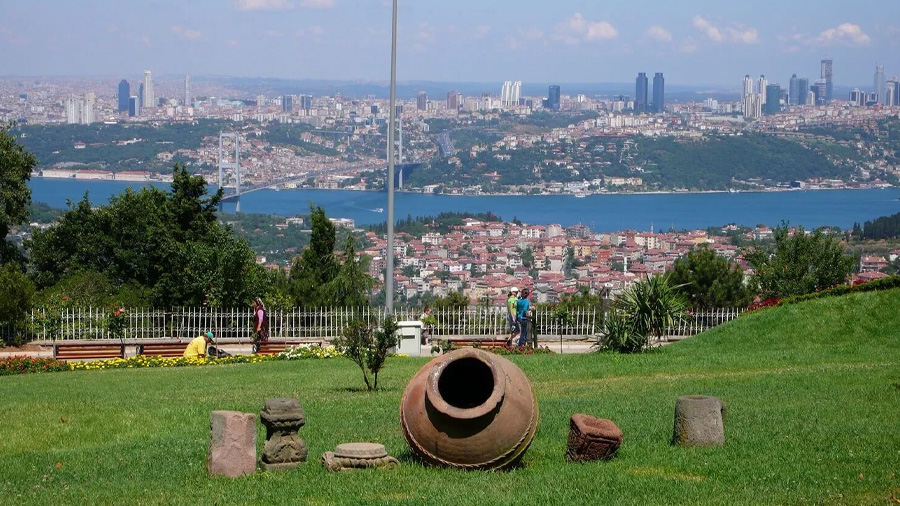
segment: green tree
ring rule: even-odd
[[[206,196],[206,184],[201,177],[192,175],[176,164],[171,192],[156,188],[144,188],[136,192],[130,189],[111,199],[109,205],[93,208],[87,195],[77,204],[72,204],[56,225],[44,231],[36,231],[31,246],[31,261],[35,282],[42,288],[51,287],[63,279],[82,272],[101,273],[120,294],[123,287],[132,287],[131,295],[146,288],[150,302],[161,307],[210,303],[221,306],[243,306],[257,289],[251,284],[262,277],[261,268],[255,264],[253,251],[227,227],[215,220],[215,207],[221,195]]]
[[[744,275],[739,266],[731,263],[706,246],[703,246],[674,261],[674,269],[668,275],[670,284],[678,292],[684,295],[689,306],[693,308],[736,307],[745,307],[751,300],[749,291],[744,283]]]
[[[811,293],[845,283],[854,265],[854,257],[845,253],[841,244],[833,238],[824,235],[820,229],[808,235],[801,226],[791,235],[786,224],[775,229],[773,234],[775,242],[773,252],[758,248],[745,255],[755,271],[751,285],[762,298],[780,298]]]
[[[331,282],[337,276],[338,266],[334,253],[336,238],[336,233],[334,225],[326,216],[324,210],[320,207],[311,207],[311,224],[312,232],[309,245],[304,249],[300,256],[295,258],[292,264],[290,272],[291,284],[291,294],[296,305],[302,307],[316,307],[333,305],[328,296],[321,288]]]
[[[37,160],[34,156],[23,149],[8,132],[9,126],[0,125],[0,265],[10,261],[22,262],[22,258],[18,251],[6,238],[10,231],[11,227],[25,222],[28,218],[28,207],[31,202],[31,191],[27,184],[33,169],[37,165]]]
[[[358,365],[361,369],[366,387],[369,391],[378,389],[378,375],[384,365],[390,349],[399,345],[398,325],[392,317],[386,317],[382,324],[380,329],[372,329],[365,321],[355,321],[345,328],[341,336],[334,341],[334,345],[346,357]]]
[[[339,306],[360,307],[368,305],[368,293],[374,284],[374,279],[367,274],[369,259],[368,255],[357,258],[355,242],[352,236],[348,235],[345,242],[343,257],[335,278],[322,287],[329,300],[330,305]]]
[[[8,337],[8,343],[16,345],[21,344],[27,328],[28,314],[32,306],[32,300],[35,293],[34,283],[22,272],[17,264],[10,262],[3,265],[0,269],[0,324],[4,323],[9,326],[11,332]]]

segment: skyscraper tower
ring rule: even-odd
[[[510,97],[512,93],[512,81],[504,81],[504,82],[501,88],[501,92],[500,96],[501,106],[508,106],[510,101]]]
[[[645,72],[640,72],[636,79],[635,91],[634,112],[639,113],[647,112],[648,98],[648,79]]]
[[[451,90],[447,95],[446,104],[447,109],[453,111],[458,112],[460,107],[461,99],[461,94],[455,90]]]
[[[145,107],[144,100],[144,86],[143,82],[139,84],[138,95],[138,110],[139,110]]]
[[[513,83],[512,90],[510,98],[511,104],[509,104],[513,106],[518,105],[519,101],[521,97],[521,91],[522,81],[514,81]]]
[[[145,70],[144,73],[143,92],[142,109],[152,109],[156,108],[156,101],[154,93],[152,79],[150,70]]]
[[[291,113],[293,110],[293,95],[284,95],[282,98],[282,112],[287,113]]]
[[[766,103],[767,86],[768,84],[767,80],[764,75],[760,75],[757,84],[757,92],[759,96],[760,105],[764,106]]]
[[[663,74],[662,72],[656,72],[653,81],[653,99],[654,111],[657,113],[664,113],[665,111],[664,84],[665,86]]]
[[[190,79],[189,74],[186,73],[184,83],[184,107],[191,107],[191,100]]]
[[[900,106],[900,79],[899,81],[896,75],[891,80],[886,82],[886,89],[885,93],[888,99],[886,102],[886,105],[891,106]]]
[[[886,93],[886,83],[883,65],[876,65],[876,70],[874,76],[874,90],[876,94],[878,103],[884,105],[888,104]]]
[[[118,105],[117,110],[119,113],[128,112],[129,108],[130,86],[127,80],[123,79],[118,85],[118,90],[117,101]]]
[[[782,92],[781,87],[777,84],[766,85],[765,92],[766,98],[765,109],[765,114],[770,115],[780,112],[780,99]]]
[[[830,59],[823,59],[821,62],[821,79],[824,79],[825,83],[825,90],[824,103],[830,103],[833,98],[833,61]],[[822,101],[823,97],[819,96],[819,101]]]
[[[800,95],[801,97],[799,79],[796,74],[793,74],[790,79],[789,84],[788,105],[800,105]],[[805,101],[805,96],[803,98]]]
[[[419,91],[417,94],[417,111],[425,111],[427,108],[427,93],[424,91]]]
[[[560,85],[550,85],[548,91],[547,108],[554,111],[560,111]]]
[[[798,78],[799,98],[798,105],[814,105],[809,102],[808,98],[810,90],[809,79],[807,78]]]

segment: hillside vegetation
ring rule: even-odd
[[[542,411],[537,436],[519,468],[506,472],[462,472],[422,467],[411,458],[400,432],[397,409],[404,386],[426,359],[392,358],[382,373],[383,392],[372,394],[359,391],[358,369],[349,360],[335,359],[193,368],[90,371],[0,377],[0,496],[3,502],[22,504],[215,504],[245,503],[352,504],[391,503],[442,504],[887,504],[900,494],[900,480],[895,476],[900,462],[900,346],[896,331],[900,326],[900,289],[827,298],[756,312],[683,342],[641,355],[600,354],[511,357],[531,379]],[[209,478],[203,465],[208,445],[210,411],[223,408],[258,413],[266,397],[298,397],[306,410],[307,424],[299,433],[309,444],[309,461],[293,472],[261,474],[232,480]],[[675,398],[687,394],[716,395],[728,404],[725,447],[688,449],[670,446]],[[619,455],[613,461],[574,465],[564,461],[569,416],[577,411],[614,420],[626,435]],[[398,470],[328,474],[315,460],[342,441],[379,441],[403,463]]]

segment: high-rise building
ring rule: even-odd
[[[811,88],[815,94],[815,105],[823,105],[827,104],[828,100],[827,95],[828,97],[828,84],[825,78],[820,78],[815,81]]]
[[[798,82],[799,94],[798,96],[799,100],[798,105],[813,105],[808,102],[808,96],[810,89],[809,82],[808,78],[798,78]]]
[[[886,82],[886,96],[888,97],[888,101],[886,105],[895,107],[900,105],[900,81],[895,75],[891,80]]]
[[[94,122],[94,110],[95,96],[92,91],[80,97],[71,97],[67,98],[66,115],[67,124],[90,124]]]
[[[767,91],[768,82],[764,75],[760,75],[760,76],[757,82],[757,86],[756,90],[759,95],[760,105],[765,106],[767,99],[766,95]]]
[[[142,81],[139,85],[138,94],[139,107],[138,108],[139,110],[145,107],[144,102],[144,85]]]
[[[305,94],[298,97],[299,103],[300,108],[305,111],[310,111],[312,107],[312,95]]]
[[[849,103],[854,106],[860,106],[864,105],[865,98],[865,94],[857,88],[853,88],[849,94]]]
[[[826,103],[830,103],[833,99],[833,60],[829,59],[823,59],[821,62],[821,74],[820,78],[824,80],[825,87],[824,90],[824,96],[818,96],[817,98],[819,102]]]
[[[665,113],[664,78],[662,72],[656,72],[653,81],[653,101],[654,111],[657,113]]]
[[[510,107],[518,105],[521,97],[521,81],[505,81],[501,89],[500,102],[501,100],[501,107]]]
[[[427,108],[427,93],[424,91],[419,91],[417,94],[417,110],[421,111],[425,111]]]
[[[127,113],[129,108],[130,86],[127,80],[122,79],[118,85],[118,93],[117,98],[118,104],[117,111],[120,113]]]
[[[648,98],[648,79],[645,72],[640,72],[636,78],[635,91],[634,111],[637,113],[647,112]]]
[[[765,89],[766,100],[765,105],[765,111],[768,116],[780,112],[780,103],[782,92],[780,85],[776,84],[768,84]]]
[[[757,111],[759,103],[758,95],[754,93],[753,82],[748,73],[743,79],[742,88],[742,98],[741,103],[743,115],[748,118],[755,118],[760,116]]]
[[[149,108],[156,108],[156,100],[154,92],[152,79],[150,70],[144,70],[142,110]]]
[[[554,111],[560,111],[560,85],[550,85],[548,91],[547,108]]]
[[[267,100],[265,95],[261,94],[256,96],[256,105],[259,109],[259,107],[263,107],[267,105]]]
[[[805,99],[805,93],[801,93],[799,79],[796,74],[793,74],[790,79],[789,84],[788,105],[801,105],[801,96],[804,101]]]
[[[140,115],[140,99],[136,96],[130,96],[128,100],[129,104],[128,112],[128,116],[132,117]]]
[[[192,102],[191,101],[190,79],[189,74],[186,74],[184,81],[184,107],[190,107]]]
[[[816,100],[817,94],[811,88],[807,93],[806,105],[814,105],[816,104]]]
[[[282,98],[282,111],[285,113],[291,113],[293,110],[293,95],[284,95]]]
[[[455,90],[451,90],[447,95],[446,104],[448,110],[455,111],[459,111],[461,103],[461,94]]]
[[[877,98],[877,102],[883,105],[887,105],[886,89],[885,91],[886,85],[884,70],[884,65],[876,65],[876,68],[874,76],[874,88]]]

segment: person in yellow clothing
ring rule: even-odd
[[[195,338],[190,342],[184,352],[183,356],[187,358],[205,357],[207,354],[207,347],[213,336],[213,332],[208,332],[204,335],[202,335]]]

